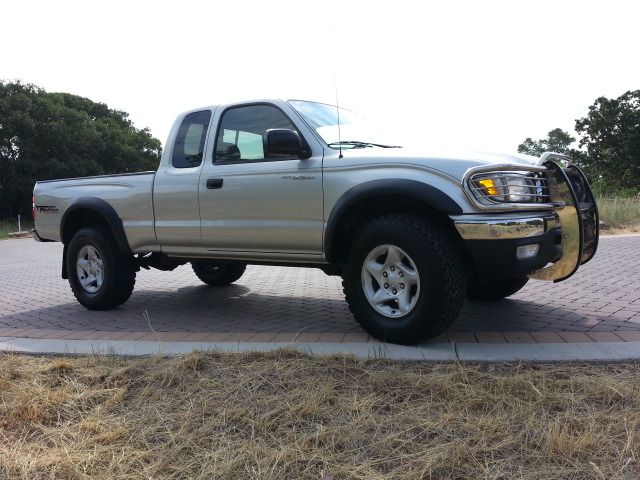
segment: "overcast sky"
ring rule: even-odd
[[[340,104],[386,126],[399,142],[501,152],[512,152],[527,135],[538,139],[557,126],[573,132],[574,120],[584,115],[597,96],[617,97],[626,91],[640,88],[640,1],[411,1],[360,2],[336,1],[173,1],[19,1],[3,2],[0,35],[0,79],[31,82],[50,91],[64,91],[84,96],[128,112],[137,127],[147,127],[164,143],[175,114],[190,108],[232,100],[267,97],[304,98],[334,103],[337,83]]]

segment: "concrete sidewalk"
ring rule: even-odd
[[[33,339],[25,338],[0,338],[0,351],[33,354],[80,354],[137,356],[152,355],[175,355],[188,353],[195,350],[231,352],[235,353],[272,351],[284,348],[293,349],[314,355],[349,354],[361,359],[384,358],[398,360],[441,362],[466,361],[471,362],[569,362],[580,361],[615,362],[640,361],[640,342],[603,342],[587,344],[488,344],[466,343],[430,343],[413,347],[376,342],[369,343],[293,342],[176,342],[146,341]]]

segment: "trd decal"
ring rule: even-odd
[[[59,211],[58,207],[56,206],[55,206],[36,205],[35,208],[36,209],[38,213],[58,213]]]

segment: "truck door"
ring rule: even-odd
[[[216,135],[212,142],[213,158],[208,159],[203,167],[199,185],[201,225],[203,244],[210,252],[246,252],[249,257],[253,253],[286,253],[291,258],[302,258],[320,257],[322,252],[323,215],[322,164],[322,149],[318,141],[310,135],[298,118],[298,126],[286,112],[287,106],[267,103],[235,105],[220,112]],[[310,149],[312,157],[305,159],[289,156],[274,156],[264,151],[263,144],[267,129],[284,128],[296,131]]]

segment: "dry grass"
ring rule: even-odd
[[[474,366],[399,363],[379,360],[365,362],[342,357],[318,359],[285,350],[270,354],[193,354],[176,358],[123,359],[115,357],[39,358],[10,355],[0,357],[0,478],[46,479],[56,478],[161,479],[167,478],[276,479],[416,479],[420,478],[633,479],[640,478],[640,366],[636,365]]]

